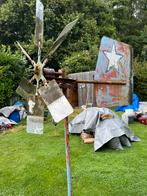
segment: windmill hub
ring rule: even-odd
[[[34,69],[34,73],[38,79],[41,79],[42,73],[43,73],[42,68],[42,64],[41,63],[37,63],[36,65],[35,63]]]

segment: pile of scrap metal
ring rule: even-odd
[[[137,137],[135,135],[121,119],[111,110],[107,108],[89,107],[91,108],[87,108],[75,117],[69,124],[69,132],[75,134],[81,134],[81,138],[83,139],[84,143],[94,143],[94,151],[96,151],[100,149],[104,146],[106,146],[113,149],[119,149],[123,150],[123,147],[128,146],[126,147],[131,147],[131,142],[135,141],[139,141],[141,140]]]
[[[1,131],[12,128],[13,126],[14,125],[20,122],[21,120],[21,119],[25,118],[27,114],[26,115],[26,111],[24,107],[23,108],[23,103],[18,101],[19,102],[16,102],[13,106],[9,106],[1,108],[0,111],[0,131]]]

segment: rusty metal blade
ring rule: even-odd
[[[33,61],[29,55],[24,49],[18,41],[16,42],[17,44],[20,48],[24,55],[26,56],[33,66],[34,66],[34,63],[36,62]]]
[[[42,86],[44,87],[42,87],[38,90],[40,95],[41,95],[46,105],[48,105],[52,103],[56,100],[63,96],[63,92],[62,91],[59,87],[56,81],[55,80],[51,80],[53,81],[50,81],[48,86],[46,87]]]
[[[36,3],[36,18],[35,33],[35,38],[34,36],[35,45],[39,46],[39,44],[42,48],[43,42],[43,37],[44,25],[43,21],[44,13],[44,7],[41,1],[39,0],[37,0]]]
[[[55,122],[59,122],[60,121],[69,115],[73,112],[73,108],[72,107],[66,98],[63,94],[61,89],[59,87],[55,80],[52,80],[47,87],[44,86],[39,89],[38,91],[44,101],[47,106],[47,107],[51,114]]]
[[[43,60],[43,65],[47,62],[48,58],[47,60],[48,56],[51,56],[58,48],[65,39],[67,35],[75,25],[77,23],[78,19],[75,20],[66,25],[57,38],[50,49],[49,48],[48,54],[44,61]]]
[[[34,95],[36,96],[31,96],[27,99],[28,101],[28,110],[30,115],[43,117],[44,115],[44,109],[45,105],[44,102],[40,96],[41,95]]]
[[[24,98],[27,99],[32,95],[35,95],[36,91],[36,87],[26,79],[24,78],[23,78],[20,83],[17,89],[16,90],[17,94],[18,94]]]
[[[61,32],[55,42],[62,38],[63,36],[67,35],[76,24],[78,20],[78,19],[75,20],[67,24]]]
[[[23,98],[27,100],[27,107],[29,114],[39,116],[43,116],[44,114],[44,106],[45,106],[44,102],[40,96],[38,95],[36,95],[36,87],[34,85],[24,78],[23,78],[20,83],[20,84],[16,90],[17,94],[18,94],[23,97]]]

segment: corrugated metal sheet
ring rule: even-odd
[[[85,105],[90,103],[94,103],[94,95],[93,97],[94,90],[94,86],[93,84],[79,83],[78,84],[78,106]],[[93,80],[94,76],[94,71],[89,71],[91,72],[85,72],[70,74],[69,73],[68,78],[78,80],[76,81],[81,80]]]

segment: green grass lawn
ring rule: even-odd
[[[23,122],[15,128],[14,131],[4,134],[0,134],[0,196],[59,196],[67,196],[66,168],[65,157],[65,152],[64,133],[63,122],[56,126],[56,131],[54,125],[46,121],[45,126],[45,130],[43,135],[37,135],[27,134],[25,130],[25,125]],[[122,151],[106,149],[94,153],[93,145],[84,144],[77,135],[70,135],[71,164],[72,174],[72,182],[73,196],[143,196],[147,195],[147,126],[136,122],[130,125],[130,126],[137,136],[141,138],[141,142],[136,142],[132,143],[132,148],[126,148]],[[73,118],[74,114],[69,118]]]

